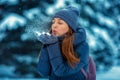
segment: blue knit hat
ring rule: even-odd
[[[65,8],[55,13],[56,14],[52,17],[55,18],[59,18],[65,21],[69,26],[69,28],[70,26],[73,31],[76,31],[78,27],[78,23],[79,11],[78,9],[72,6],[69,6]]]

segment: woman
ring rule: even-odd
[[[79,12],[76,7],[68,6],[70,7],[66,7],[66,8],[59,11],[53,16],[50,34],[41,34],[38,38],[38,40],[44,44],[44,45],[40,53],[40,55],[38,65],[38,70],[41,76],[49,76],[49,79],[52,80],[85,80],[85,76],[82,74],[81,69],[82,68],[87,72],[88,65],[89,49],[88,43],[86,41],[86,34],[84,29],[80,27],[79,28],[78,22]]]

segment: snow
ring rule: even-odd
[[[1,57],[4,57],[1,55],[5,52],[6,54],[3,56],[7,56],[7,52],[11,53],[11,61],[12,60],[18,60],[16,61],[26,63],[22,65],[28,65],[28,64],[32,67],[34,67],[32,63],[37,64],[35,61],[36,61],[31,54],[32,53],[28,54],[30,56],[24,55],[26,56],[22,56],[19,54],[14,56],[14,55],[15,54],[10,52],[11,48],[13,51],[14,47],[25,46],[20,43],[29,40],[34,40],[33,36],[35,36],[34,31],[43,32],[43,31],[47,32],[49,31],[47,27],[49,25],[43,25],[42,21],[47,19],[50,14],[50,16],[56,12],[56,9],[62,8],[68,4],[81,8],[79,12],[83,11],[82,13],[79,21],[82,27],[84,27],[87,29],[87,33],[88,43],[90,44],[90,48],[91,52],[90,55],[92,55],[97,65],[97,70],[102,71],[100,72],[97,71],[97,80],[120,80],[119,76],[120,74],[120,66],[112,66],[115,65],[120,65],[119,52],[120,54],[120,43],[119,45],[120,37],[119,29],[120,30],[119,26],[120,22],[120,16],[119,11],[117,5],[120,1],[118,0],[108,1],[110,0],[83,0],[79,1],[79,0],[75,2],[75,0],[57,0],[52,4],[45,2],[41,0],[36,3],[41,4],[43,5],[38,5],[31,3],[28,6],[29,0],[23,0],[21,1],[26,2],[26,5],[20,5],[16,13],[13,11],[17,10],[12,7],[10,7],[7,11],[6,8],[7,6],[11,6],[14,5],[14,6],[19,3],[19,0],[0,0],[0,5],[5,5],[5,9],[3,6],[2,8],[1,6],[0,11],[2,11],[2,17],[0,21],[0,41],[1,46],[0,53]],[[28,80],[49,80],[42,78],[38,79],[33,72],[29,72],[29,70],[34,69],[29,67],[27,67],[27,69],[24,67],[26,71],[28,69],[28,73],[25,73],[25,75],[19,73],[23,70],[18,70],[18,74],[14,73],[17,69],[19,65],[14,64],[14,61],[13,61],[12,65],[9,64],[7,65],[4,64],[6,63],[0,64],[0,77],[4,77],[5,75],[5,78],[1,78],[0,80],[26,80],[22,78],[15,79],[11,78],[12,76],[17,77],[25,76],[24,77]],[[11,40],[12,39],[8,38],[9,32],[11,33],[11,31],[19,29],[17,28],[21,26],[21,30],[25,29],[26,32],[22,31],[23,33],[20,34],[20,37],[13,36],[12,42],[10,42]],[[15,42],[16,38],[21,39],[20,42]],[[7,63],[6,59],[1,59],[1,62],[4,61]],[[36,16],[40,16],[40,19],[35,18]],[[33,23],[29,22],[29,20],[35,21]],[[32,24],[28,25],[26,24],[27,22]],[[19,31],[14,34],[19,34]],[[17,12],[23,13],[21,15]],[[32,7],[33,4],[36,7]],[[23,50],[20,49],[22,52],[24,49]],[[7,44],[4,46],[2,45]],[[108,72],[106,71],[109,70]]]
[[[99,19],[99,23],[107,26],[111,28],[116,28],[117,27],[115,21],[111,18],[109,18],[103,15],[104,14],[97,13],[97,18]]]
[[[19,1],[17,0],[0,0],[0,4],[6,4],[7,2],[7,5],[15,5],[19,3]]]
[[[55,10],[61,8],[65,6],[64,2],[65,4],[65,1],[63,0],[57,0],[54,5],[50,5],[49,7],[49,4],[46,10],[47,14],[49,15],[53,15],[55,12]]]
[[[88,6],[85,6],[85,8],[86,14],[90,14],[88,15],[93,16],[94,15],[94,11],[92,10],[93,9]]]
[[[102,37],[106,42],[108,45],[112,47],[113,50],[114,48],[113,53],[117,52],[115,51],[117,48],[117,47],[114,43],[112,39],[111,41],[111,37],[109,35],[108,31],[105,30],[97,27],[92,29],[94,30],[93,31],[100,36],[97,37]]]
[[[48,15],[49,14],[53,14],[54,10],[54,8],[50,6],[50,7],[47,8]]]
[[[33,60],[33,58],[29,56],[13,56],[20,62],[28,63],[28,64],[32,62]]]
[[[0,41],[2,41],[6,36],[6,34],[4,33],[0,33]]]
[[[10,78],[12,79],[8,78],[4,78],[0,79],[1,80],[48,80],[50,79],[42,78],[37,79],[39,78],[26,78],[28,79],[22,78],[14,78],[16,79]]]
[[[105,72],[97,72],[97,75],[96,80],[120,80],[120,66],[114,66],[109,70],[111,71]],[[27,80],[50,80],[46,78],[38,78],[40,79],[36,78],[27,78]],[[1,79],[0,80],[14,80],[12,78],[3,78]],[[17,77],[15,80],[25,80],[25,77],[24,79],[22,78],[17,79]],[[5,71],[4,74],[6,71],[0,66],[0,72],[2,70],[3,71],[4,70]],[[12,68],[8,68],[11,69],[13,71],[15,69]],[[11,72],[9,72],[6,73],[7,74]]]
[[[97,74],[97,79],[95,80],[120,80],[120,66],[113,66],[111,70],[110,68],[110,71],[106,72],[102,72]]]
[[[94,48],[95,48],[97,43],[96,44],[96,40],[94,36],[93,35],[89,35],[88,39],[89,37],[89,45]]]
[[[80,18],[79,22],[85,27],[91,27],[88,25],[90,25],[89,21],[84,19]]]
[[[30,18],[30,20],[36,18],[34,17],[40,15],[40,13],[41,13],[39,8],[33,8],[29,10],[25,10],[23,13],[25,17],[26,16],[29,20]]]
[[[63,0],[57,0],[56,3],[55,7],[58,8],[66,6],[65,5],[65,1]]]
[[[4,76],[2,77],[7,76],[14,76],[15,74],[14,75],[15,68],[16,67],[12,66],[0,65],[0,76]],[[0,80],[1,80],[1,79],[0,78]]]
[[[26,23],[26,19],[23,17],[17,14],[13,13],[10,14],[3,19],[0,24],[0,31],[5,31],[7,28],[9,30],[16,29],[20,26],[24,26]]]
[[[21,36],[21,40],[24,41],[30,39],[31,39],[31,35],[30,35],[27,33],[23,33]]]

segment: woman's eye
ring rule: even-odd
[[[64,24],[62,22],[58,22],[58,24]]]

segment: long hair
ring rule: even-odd
[[[74,68],[76,64],[80,61],[80,58],[77,57],[79,56],[75,53],[73,45],[74,33],[72,29],[70,27],[69,30],[66,34],[65,37],[62,42],[62,54],[65,59],[67,59],[68,62],[71,67]],[[50,29],[50,34],[52,31],[52,29]]]
[[[69,64],[72,68],[74,68],[76,64],[80,61],[80,57],[79,59],[76,53],[75,53],[73,45],[74,33],[70,27],[69,30],[66,34],[66,37],[63,39],[62,44],[62,53],[63,55],[67,60]]]

